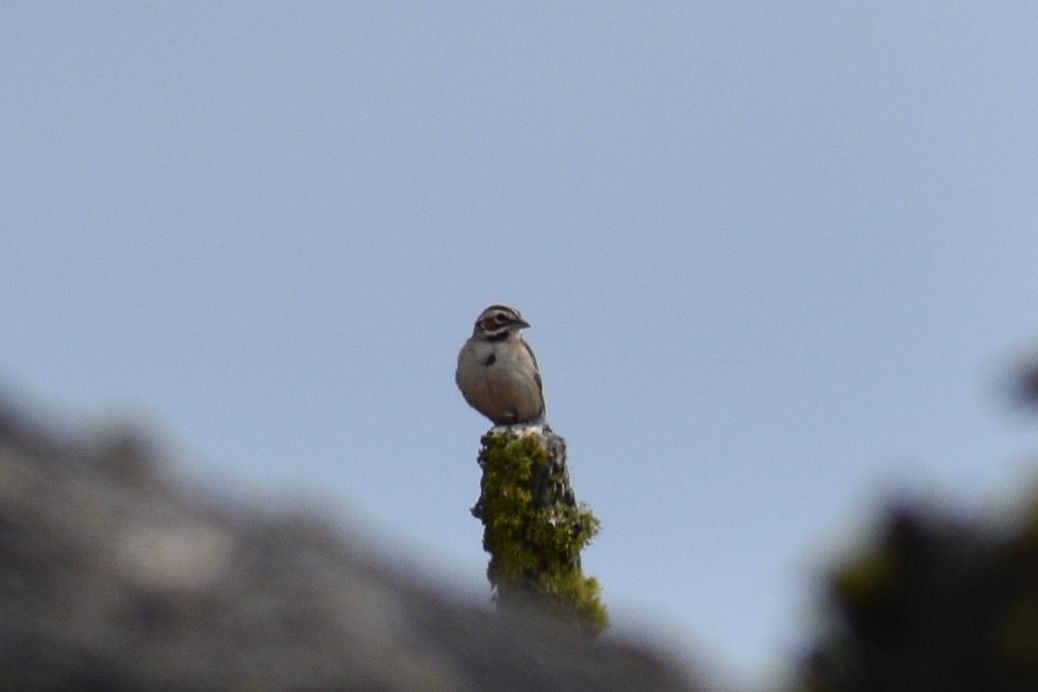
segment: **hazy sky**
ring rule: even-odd
[[[1008,502],[1034,478],[1035,434],[1003,408],[998,381],[1015,358],[1038,346],[1038,4],[890,3],[69,3],[5,2],[0,17],[0,385],[8,397],[77,425],[116,416],[148,425],[200,483],[275,502],[303,496],[346,524],[380,528],[391,561],[414,560],[446,582],[485,598],[481,526],[467,511],[479,494],[476,452],[487,422],[466,406],[452,383],[456,354],[482,307],[504,301],[521,308],[541,364],[552,426],[568,440],[575,489],[605,525],[583,563],[601,582],[619,626],[654,630],[684,650],[757,676],[795,655],[810,627],[824,568],[854,548],[885,499],[900,492],[973,510]]]

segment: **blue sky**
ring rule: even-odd
[[[1015,359],[1038,348],[1038,127],[1038,5],[922,3],[534,3],[520,4],[174,3],[86,5],[9,1],[0,12],[0,252],[0,385],[8,398],[78,426],[117,418],[146,426],[199,483],[282,506],[296,498],[385,540],[387,561],[415,562],[454,588],[485,596],[479,523],[467,513],[479,493],[475,454],[486,422],[466,406],[452,384],[455,355],[483,306],[506,301],[522,309],[543,370],[550,422],[568,440],[575,488],[603,520],[604,531],[585,556],[585,570],[599,578],[620,627],[652,631],[680,651],[762,677],[792,658],[810,630],[824,567],[856,546],[886,498],[905,494],[970,510],[1007,506],[1034,478],[1035,435],[1004,408],[998,384]]]

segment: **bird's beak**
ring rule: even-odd
[[[519,328],[529,328],[531,325],[523,319],[521,318],[520,318],[516,320],[515,324],[519,326]]]

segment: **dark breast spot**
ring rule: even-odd
[[[485,360],[485,365],[489,367],[489,366],[493,365],[496,361],[496,353],[491,353]]]

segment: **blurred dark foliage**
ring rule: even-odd
[[[922,508],[904,507],[893,509],[875,544],[860,557],[838,570],[830,580],[830,625],[803,665],[797,689],[815,692],[842,691],[1038,691],[1038,499],[1022,519],[1009,526],[970,522]],[[1019,402],[1038,409],[1038,369],[1037,365],[1021,371],[1013,393]]]
[[[1038,690],[1038,505],[1027,522],[1013,530],[973,525],[920,510],[896,509],[875,546],[831,577],[832,624],[804,665],[800,689],[816,691],[989,690],[995,691]]]
[[[1016,388],[1016,397],[1020,403],[1031,408],[1038,409],[1038,363],[1032,363],[1027,367],[1023,368],[1017,378]]]

